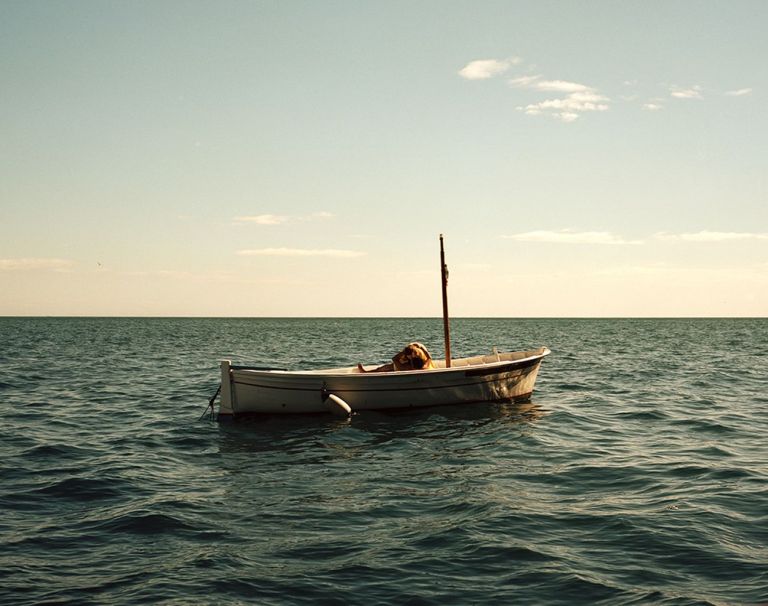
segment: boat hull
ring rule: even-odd
[[[338,399],[342,400],[353,411],[397,409],[482,402],[525,400],[531,396],[542,360],[550,351],[544,347],[537,350],[480,356],[453,361],[451,368],[445,368],[443,361],[438,361],[436,369],[378,373],[358,371],[354,369],[335,369],[303,372],[268,370],[231,366],[228,361],[222,362],[222,392],[220,418],[255,413],[277,414],[318,413],[338,410]]]

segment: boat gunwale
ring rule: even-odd
[[[252,376],[296,378],[302,377],[311,378],[321,377],[358,380],[358,378],[389,378],[415,376],[434,376],[440,374],[463,373],[476,373],[480,375],[494,374],[493,371],[506,372],[506,369],[512,370],[521,365],[535,361],[540,361],[552,352],[545,346],[534,351],[538,353],[514,360],[501,360],[456,366],[424,369],[378,372],[369,371],[365,372],[339,372],[341,368],[305,370],[268,369],[261,367],[230,365],[231,371],[246,372]],[[499,355],[518,353],[520,352],[499,352]],[[470,359],[477,356],[469,356],[454,361]],[[352,369],[355,367],[342,367],[346,369]]]

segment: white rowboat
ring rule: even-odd
[[[442,233],[440,239],[440,260],[445,353],[445,360],[433,360],[421,343],[411,343],[386,366],[350,367],[318,370],[294,371],[235,366],[228,360],[221,361],[221,375],[219,420],[224,420],[251,413],[282,414],[331,412],[348,416],[356,411],[397,409],[484,402],[526,401],[530,398],[542,360],[550,351],[546,346],[535,350],[501,353],[495,350],[489,355],[455,359],[451,358],[447,292],[448,271],[445,261]],[[216,394],[209,402],[212,412]],[[418,363],[408,356],[417,355]]]
[[[219,420],[255,413],[279,414],[332,412],[347,415],[356,411],[397,409],[484,402],[526,401],[530,398],[542,360],[550,351],[547,347],[534,350],[502,353],[451,360],[448,368],[444,360],[433,360],[435,368],[385,372],[370,372],[375,366],[365,367],[366,373],[356,367],[301,371],[269,370],[233,365],[228,359],[221,362],[221,394]]]

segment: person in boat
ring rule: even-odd
[[[412,342],[399,352],[392,358],[392,362],[388,363],[371,370],[365,370],[361,363],[357,365],[360,372],[386,372],[412,370],[433,369],[435,366],[429,353],[425,346],[418,342]]]

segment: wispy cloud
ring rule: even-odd
[[[509,235],[503,235],[501,238],[524,242],[558,244],[611,244],[615,245],[642,244],[643,240],[629,240],[610,232],[598,231],[584,231],[580,232],[568,229],[560,230],[538,230]],[[729,232],[705,231],[685,233],[677,233],[659,232],[653,235],[653,239],[660,241],[711,243],[756,240],[768,240],[768,232]]]
[[[171,270],[159,270],[143,271],[126,271],[121,274],[128,277],[151,278],[166,280],[176,280],[182,282],[187,282],[209,284],[213,283],[259,285],[304,285],[313,284],[314,281],[289,276],[273,277],[246,275],[230,271],[218,271],[194,272]]]
[[[507,71],[511,66],[519,64],[522,60],[518,57],[510,57],[510,58],[498,60],[494,59],[475,60],[470,62],[458,72],[461,77],[470,80],[481,80],[491,78]]]
[[[563,98],[549,99],[536,103],[517,107],[518,111],[523,111],[528,115],[537,115],[546,114],[565,122],[572,122],[579,118],[581,113],[595,111],[601,112],[609,109],[609,98],[585,87],[585,90],[569,94]]]
[[[658,99],[653,99],[643,104],[642,108],[647,111],[661,111],[665,107],[660,103]]]
[[[715,94],[733,97],[741,97],[751,95],[754,89],[748,87],[724,91],[705,87],[699,84],[681,85],[666,83],[656,84],[660,88],[655,96],[646,97],[647,101],[643,102],[641,95],[633,90],[633,95],[619,94],[609,96],[595,87],[584,83],[561,79],[548,79],[536,72],[536,65],[530,64],[526,65],[518,56],[507,59],[487,59],[471,61],[458,72],[461,77],[470,80],[483,80],[493,78],[506,73],[505,81],[511,88],[544,93],[554,93],[544,99],[515,106],[516,110],[530,116],[547,116],[566,123],[576,121],[588,112],[603,112],[611,110],[615,104],[623,101],[636,103],[635,108],[640,107],[643,111],[658,112],[666,108],[671,99],[686,100],[702,100]],[[638,79],[627,79],[620,82],[626,88],[636,89],[639,83]]]
[[[613,245],[634,244],[640,243],[637,241],[630,241],[609,232],[593,231],[576,232],[576,231],[566,229],[556,231],[540,230],[502,236],[503,238],[517,241],[528,242],[563,244],[609,244]]]
[[[743,88],[741,89],[733,90],[724,92],[726,96],[743,96],[751,94],[753,89],[751,88]]]
[[[508,80],[508,84],[515,88],[522,88],[548,92],[571,93],[593,91],[591,87],[575,82],[560,80],[542,80],[540,75],[525,75]]]
[[[525,89],[543,92],[554,92],[566,95],[560,98],[548,99],[526,105],[517,106],[516,109],[523,112],[527,115],[548,115],[563,122],[572,122],[578,119],[582,113],[596,111],[600,112],[609,110],[609,98],[599,93],[593,87],[577,82],[562,80],[543,80],[540,75],[525,75],[508,80],[509,85],[515,88]]]
[[[53,258],[7,258],[5,259],[0,259],[0,271],[48,270],[65,270],[70,268],[73,264],[72,260]]]
[[[243,256],[267,256],[290,257],[321,257],[344,258],[352,258],[366,256],[365,252],[352,250],[334,249],[309,249],[287,248],[264,248],[260,249],[252,249],[240,250],[237,254]]]
[[[249,223],[259,225],[276,225],[284,223],[290,218],[286,216],[267,214],[259,214],[261,215],[243,216],[235,217],[234,221],[237,223]]]
[[[764,282],[764,273],[765,267],[761,267],[760,264],[746,264],[730,265],[723,267],[715,267],[704,265],[696,266],[671,264],[666,261],[653,264],[643,265],[626,265],[590,268],[584,270],[587,274],[608,276],[612,275],[626,277],[632,275],[660,276],[665,275],[672,277],[677,276],[684,279],[690,278],[692,274],[714,278],[727,279],[759,279]]]
[[[557,79],[545,79],[539,74],[528,73],[516,76],[507,80],[508,85],[514,88],[523,89],[546,93],[557,93],[563,97],[517,106],[516,109],[528,115],[546,115],[564,122],[574,122],[585,112],[600,112],[608,110],[610,99],[589,85],[573,81]],[[472,61],[458,72],[465,79],[474,80],[488,79],[506,72],[514,65],[520,65],[523,61],[517,57],[507,59],[489,59]],[[534,66],[528,66],[529,72]]]
[[[560,80],[545,80],[534,82],[530,87],[541,91],[550,91],[568,93],[590,92],[594,90],[590,87],[579,83]]]
[[[668,241],[699,242],[722,242],[733,241],[756,240],[768,240],[768,233],[752,232],[726,232],[706,231],[707,230],[693,233],[686,233],[674,234],[663,232],[655,234],[656,239]]]
[[[670,87],[670,96],[674,98],[683,99],[702,99],[702,87],[698,85],[694,85],[694,86],[686,88],[675,86]]]
[[[517,88],[530,88],[535,82],[541,78],[541,75],[524,75],[509,80],[508,83],[511,86]]]
[[[272,225],[278,225],[293,222],[301,222],[330,219],[334,216],[332,213],[322,211],[304,215],[286,215],[264,214],[234,217],[234,223],[239,224]]]

